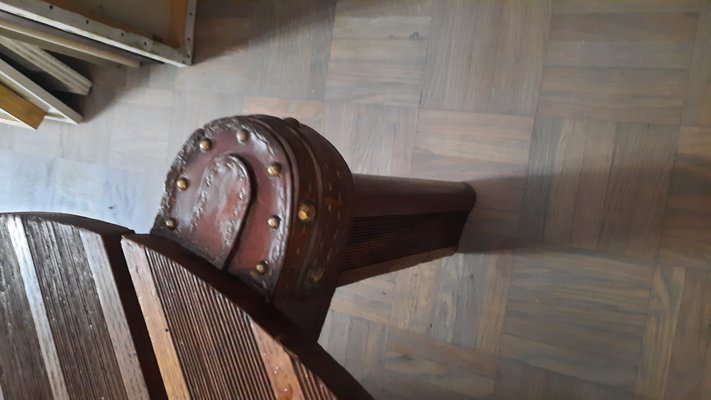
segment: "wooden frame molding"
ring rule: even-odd
[[[0,36],[0,44],[7,49],[5,54],[31,71],[39,72],[49,78],[44,82],[47,87],[61,91],[82,95],[87,95],[92,87],[92,82],[88,79],[46,51],[35,45],[30,44],[17,40]]]
[[[6,12],[0,11],[0,32],[2,36],[38,46],[43,49],[49,50],[97,64],[105,64],[116,63],[130,67],[139,67],[142,57],[130,53],[93,40],[57,29],[40,23],[16,16]]]
[[[0,3],[0,10],[26,18],[130,52],[151,59],[179,66],[184,66],[192,64],[192,48],[196,0],[183,0],[175,2],[166,2],[168,9],[160,11],[166,13],[172,33],[165,37],[162,42],[156,39],[156,33],[143,31],[130,22],[119,20],[105,15],[98,10],[112,8],[112,4],[89,6],[73,1],[36,1],[11,0]]]
[[[4,111],[9,117],[5,119],[5,122],[12,124],[36,129],[44,119],[47,113],[42,109],[36,105],[22,97],[4,85],[0,83],[0,110]]]
[[[82,116],[55,97],[4,61],[0,60],[0,83],[4,85],[46,113],[45,118],[67,123],[76,124],[82,120]]]

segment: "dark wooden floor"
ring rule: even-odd
[[[85,107],[88,123],[75,127],[46,124],[36,133],[6,127],[0,131],[0,210],[51,210],[77,213],[116,222],[145,232],[157,208],[163,175],[178,147],[191,131],[212,118],[241,113],[266,113],[299,118],[330,138],[357,172],[471,181],[480,196],[461,245],[464,254],[342,288],[338,292],[320,342],[380,399],[710,399],[711,391],[711,0],[571,0],[549,1],[383,0],[263,2],[199,1],[194,66],[183,70],[167,66],[93,70],[96,86]]]

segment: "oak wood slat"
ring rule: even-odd
[[[0,83],[0,109],[14,118],[21,123],[35,129],[40,125],[47,113],[37,106],[14,92],[6,86]]]
[[[432,25],[425,69],[422,105],[427,108],[463,111],[482,111],[528,115],[535,112],[550,14],[551,2],[472,2],[455,0],[432,2]]]
[[[345,100],[353,102],[416,107],[420,101],[422,78],[431,18],[427,15],[417,16],[417,9],[430,6],[426,1],[401,2],[400,7],[377,15],[352,13],[349,4],[337,3],[327,77],[325,99],[330,100]]]
[[[699,19],[692,61],[689,70],[689,81],[687,95],[687,99],[684,105],[684,111],[682,120],[685,125],[707,126],[711,125],[711,29],[711,3],[707,2],[701,2],[702,7]]]
[[[166,398],[142,318],[136,318],[137,305],[118,244],[121,235],[131,231],[118,226],[78,217],[54,214],[1,214],[2,232],[8,232],[10,237],[3,237],[3,265],[19,265],[21,281],[13,283],[14,290],[20,289],[30,308],[17,306],[7,311],[33,322],[33,327],[21,327],[23,339],[14,335],[4,336],[4,347],[19,345],[25,340],[37,340],[38,344],[30,348],[20,348],[16,355],[29,361],[40,356],[44,362],[28,372],[33,380],[12,379],[11,357],[2,356],[3,390],[9,398],[25,398],[36,392],[38,397],[59,399],[86,398],[128,399]],[[2,317],[3,329],[11,329],[12,314]],[[40,394],[37,390],[48,390],[52,393]]]
[[[331,38],[331,27],[333,22],[334,8],[331,3],[327,4],[312,0],[299,0],[287,3],[269,3],[259,2],[254,4],[255,11],[249,23],[253,26],[253,34],[249,43],[250,56],[248,67],[248,93],[271,96],[279,96],[302,99],[322,99],[325,90],[328,53],[322,49],[328,49]],[[259,35],[264,35],[272,40],[263,40]],[[272,62],[275,57],[279,58],[280,62]],[[294,19],[302,23],[294,24]]]
[[[170,380],[179,367],[183,374],[184,383],[175,394],[177,398],[279,398],[284,395],[302,399],[308,393],[315,399],[349,398],[365,399],[370,397],[354,379],[321,348],[256,292],[234,277],[220,272],[171,241],[146,235],[132,235],[122,241],[134,283],[148,278],[155,286],[155,292],[143,285],[136,288],[144,317],[149,320],[164,314],[165,324],[148,325],[154,346],[164,345],[167,351],[156,354],[164,380]],[[288,359],[291,368],[278,367]]]
[[[674,268],[657,268],[653,279],[649,305],[648,317],[642,339],[642,346],[635,388],[635,393],[654,398],[661,398],[665,391],[671,356],[674,342],[673,338],[676,331],[677,324],[681,311],[681,304],[686,272],[683,268],[676,267]]]
[[[647,319],[649,291],[655,269],[640,263],[632,263],[611,258],[597,258],[595,263],[590,262],[591,256],[571,251],[537,250],[529,254],[515,256],[509,286],[501,349],[501,356],[541,368],[629,391],[634,389],[642,337]]]
[[[700,268],[708,270],[711,259],[711,128],[681,127],[678,145],[670,183],[666,211],[664,218],[659,258],[666,264]]]
[[[68,398],[63,377],[57,367],[56,352],[43,308],[43,303],[36,295],[29,297],[27,293],[39,293],[39,290],[30,291],[26,289],[36,289],[36,281],[29,276],[27,255],[29,251],[25,242],[24,250],[18,257],[11,238],[23,239],[22,235],[18,236],[14,228],[11,237],[10,224],[17,225],[4,216],[0,231],[2,249],[3,267],[0,271],[2,275],[2,291],[3,295],[2,308],[3,333],[1,342],[3,371],[16,371],[13,375],[5,372],[0,375],[3,396],[12,397],[26,396],[52,398]],[[23,270],[27,271],[24,275]]]
[[[676,327],[671,345],[664,393],[663,397],[667,399],[681,398],[697,400],[707,398],[710,387],[708,379],[711,374],[711,275],[706,271],[695,269],[688,269],[685,273],[679,308],[677,312]]]
[[[647,400],[643,397],[633,395],[621,390],[564,375],[511,360],[502,360],[500,364],[499,377],[495,393],[495,399],[508,400],[524,399],[537,400],[562,400],[566,399],[587,400]]]

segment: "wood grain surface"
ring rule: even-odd
[[[0,377],[4,398],[11,399],[37,398],[56,399],[90,398],[127,399],[166,398],[152,350],[148,344],[148,333],[142,319],[138,317],[133,289],[127,280],[125,262],[118,246],[121,235],[132,231],[121,227],[71,216],[32,214],[1,214],[0,219],[0,256],[2,260],[2,292],[9,300],[3,301]]]
[[[37,210],[75,212],[147,232],[158,207],[165,170],[188,135],[208,120],[243,113],[262,113],[295,117],[323,134],[340,150],[354,172],[467,181],[478,190],[478,208],[470,215],[459,249],[465,253],[337,289],[320,343],[378,399],[707,399],[711,394],[710,318],[711,214],[711,0],[339,0],[300,0],[295,2],[206,0],[197,3],[194,66],[182,69],[153,64],[134,69],[100,67],[90,70],[93,90],[83,107],[87,122],[71,128],[45,121],[37,133],[0,126],[0,211]],[[7,400],[8,385],[0,381]]]
[[[172,241],[149,235],[128,235],[121,241],[133,283],[137,284],[136,290],[144,318],[153,322],[148,325],[151,340],[158,349],[156,356],[171,399],[268,399],[272,400],[303,399],[367,399],[371,398],[355,380],[309,336],[283,315],[261,295],[233,276],[213,268],[205,261],[190,253]]]

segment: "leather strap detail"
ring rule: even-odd
[[[204,170],[185,168],[181,178],[193,183],[179,194],[175,192],[182,189],[174,188],[174,200],[171,214],[176,222],[175,230],[195,251],[215,265],[221,265],[227,260],[240,231],[251,202],[252,187],[247,168],[237,155],[226,153],[208,161]],[[224,191],[224,187],[231,187],[230,191]],[[201,240],[209,236],[212,240]]]
[[[311,296],[328,282],[333,283],[337,277],[339,256],[345,243],[350,226],[352,176],[344,160],[332,145],[312,129],[292,119],[284,120],[267,116],[245,116],[216,120],[193,133],[176,158],[169,172],[161,205],[152,233],[171,239],[210,262],[214,266],[235,275],[271,298],[303,298]]]

